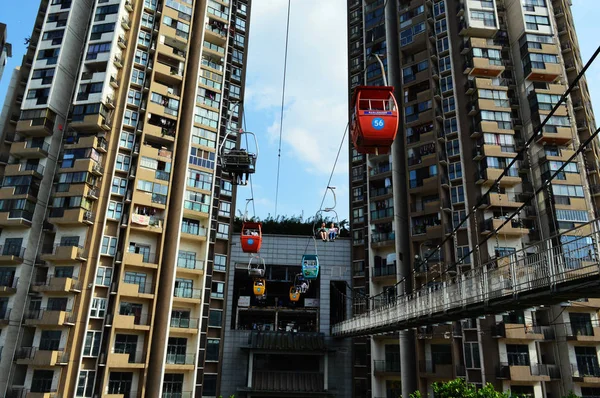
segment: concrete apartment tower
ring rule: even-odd
[[[224,309],[226,268],[236,194],[230,179],[220,169],[218,148],[225,138],[227,120],[233,110],[231,132],[223,147],[234,147],[241,121],[246,55],[251,0],[42,0],[23,63],[13,76],[14,81],[2,111],[0,213],[0,347],[0,395],[8,397],[109,397],[118,398],[216,396],[220,368],[218,362],[205,360],[208,336],[218,345],[222,336],[222,326],[211,321]]]
[[[414,287],[435,287],[446,277],[458,275],[491,259],[501,257],[593,219],[598,211],[598,142],[594,142],[553,180],[550,188],[533,197],[536,189],[573,154],[575,149],[593,133],[595,124],[585,77],[578,82],[570,96],[545,125],[534,143],[497,184],[493,183],[541,124],[583,67],[573,23],[569,0],[382,0],[348,0],[349,87],[383,84],[380,67],[373,54],[382,54],[384,65],[398,65],[396,95],[401,111],[401,126],[396,140],[404,140],[388,155],[360,155],[349,145],[353,248],[353,287],[356,293],[384,294],[407,274]],[[460,377],[479,385],[490,382],[499,389],[538,398],[559,397],[571,390],[587,398],[600,394],[600,369],[597,352],[600,346],[598,300],[585,301],[473,319],[415,330],[413,336],[414,352],[400,350],[402,339],[396,334],[354,340],[354,397],[397,397],[405,384],[430,394],[432,382]],[[480,243],[525,201],[523,212],[484,243]],[[405,222],[410,247],[404,251],[395,240]],[[407,182],[407,194],[400,197],[394,179]],[[393,216],[402,213],[397,207],[402,205],[409,214],[405,221]],[[478,250],[457,265],[458,260],[481,244]],[[396,265],[399,255],[408,271]],[[391,37],[399,38],[398,44],[385,42]],[[466,217],[466,221],[454,234],[453,230]],[[397,175],[391,171],[405,169],[405,173]],[[563,243],[571,239],[567,231]],[[393,151],[404,146],[403,153]]]
[[[12,56],[12,45],[6,41],[7,39],[7,28],[6,24],[0,23],[0,80],[1,80],[8,58]]]

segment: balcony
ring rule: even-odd
[[[513,340],[527,341],[536,340],[544,340],[545,336],[542,331],[541,327],[521,324],[513,324],[501,322],[496,324],[492,327],[492,337]]]
[[[551,379],[550,374],[561,373],[558,367],[554,365],[539,364],[527,365],[510,365],[507,363],[500,363],[498,366],[496,375],[498,379],[503,379],[518,382],[529,382],[550,381]]]
[[[196,318],[170,318],[170,328],[172,328],[172,332],[192,334],[198,334],[199,320]]]
[[[191,226],[183,224],[181,227],[181,238],[196,241],[202,242],[206,241],[207,237],[207,230],[202,227]]]
[[[37,366],[41,367],[46,366],[68,365],[69,354],[64,352],[63,350],[41,350],[37,347],[21,347],[16,350],[15,356],[17,364],[22,365]]]
[[[103,113],[104,112],[95,113],[84,115],[79,115],[73,116],[70,127],[76,130],[94,132],[98,132],[109,131],[111,128],[111,124]],[[111,76],[111,81],[113,78]]]
[[[59,295],[67,293],[80,293],[82,289],[81,282],[73,278],[59,277],[50,276],[41,281],[33,281],[31,287],[31,291],[41,293],[45,293],[49,295],[55,294]]]
[[[13,245],[9,244],[10,245],[0,245],[0,265],[13,265],[22,264],[25,252],[25,248],[17,245]]]
[[[118,287],[118,291],[119,295],[124,296],[137,298],[150,299],[154,299],[154,295],[155,285],[148,283],[142,283],[138,284],[132,283],[128,283],[123,280],[121,280]]]
[[[164,218],[159,216],[148,216],[140,214],[132,214],[131,219],[130,226],[135,229],[144,231],[148,232],[159,233],[163,233],[164,222]]]
[[[383,187],[384,188],[374,188],[370,190],[370,199],[373,200],[382,199],[386,196],[390,196],[394,193],[392,187],[387,188]]]
[[[14,210],[0,212],[0,227],[28,228],[31,227],[32,223],[33,214],[27,210],[19,209],[12,209]]]
[[[600,383],[600,367],[597,362],[595,363],[584,359],[581,362],[582,367],[577,364],[571,364],[571,372],[572,378],[574,382],[583,383],[593,383],[595,384]]]
[[[130,266],[149,269],[158,269],[158,258],[156,253],[137,253],[128,251],[124,253],[123,260],[124,264]]]
[[[31,159],[36,158],[40,159],[48,156],[49,144],[43,141],[19,141],[11,144],[10,154],[17,158],[24,158]]]
[[[303,393],[311,393],[324,392],[324,375],[318,372],[298,371],[283,371],[261,370],[254,370],[251,390],[259,391],[285,393],[287,392],[296,394]]]
[[[419,370],[421,377],[435,379],[450,379],[454,378],[454,372],[453,365],[449,364],[437,364],[432,361],[429,360],[425,361],[419,361]]]
[[[568,145],[572,142],[573,138],[573,130],[569,127],[556,127],[554,132],[542,131],[536,138],[536,142],[543,145],[543,144]]]
[[[374,248],[391,246],[395,246],[395,232],[375,232],[371,233],[371,246]]]
[[[111,324],[111,321],[113,327],[118,330],[133,330],[146,331],[150,330],[150,316],[146,313],[141,314],[133,315],[121,314],[115,314],[113,319],[107,320],[107,324]]]
[[[389,164],[381,164],[376,167],[375,167],[370,170],[370,174],[371,180],[377,180],[382,179],[386,177],[391,177],[392,167],[391,163],[387,163]]]
[[[65,245],[57,244],[49,247],[44,247],[42,251],[41,260],[51,262],[57,264],[66,264],[78,262],[82,262],[87,261],[87,254],[82,246]]]
[[[519,195],[517,194],[502,194],[490,193],[484,196],[479,208],[481,209],[502,208],[506,208],[515,209],[520,207],[523,203]]]
[[[42,178],[45,169],[43,165],[35,164],[29,164],[25,162],[21,163],[13,164],[8,164],[5,168],[5,176],[15,176],[19,175],[26,176],[34,176],[38,178]]]
[[[106,366],[110,368],[110,370],[117,370],[121,369],[125,371],[135,369],[144,369],[146,362],[146,352],[142,350],[129,352],[115,352],[118,351],[114,349],[110,354],[109,352],[106,362]]]
[[[83,224],[92,225],[95,219],[94,212],[87,210],[83,208],[72,208],[70,209],[58,208],[51,209],[48,221],[55,225],[74,226]]]
[[[171,354],[167,352],[166,358],[165,367],[168,370],[190,371],[195,370],[196,364],[196,354]]]
[[[39,117],[41,118],[25,119],[20,119],[17,123],[16,130],[20,135],[28,137],[45,137],[52,136],[55,123],[55,119],[48,117]]]
[[[584,322],[578,323],[565,323],[566,335],[567,341],[574,341],[582,343],[587,343],[592,345],[596,345],[600,340],[600,324],[597,320],[585,323]]]
[[[19,278],[15,278],[14,275],[9,275],[1,278],[0,279],[0,297],[5,297],[11,295],[15,293],[18,285],[18,282]]]
[[[517,237],[523,236],[529,234],[529,229],[521,227],[519,220],[511,220],[500,229],[496,234]],[[482,222],[481,231],[481,235],[488,235],[492,233],[504,223],[505,219],[490,218]]]
[[[537,68],[532,65],[524,65],[524,71],[525,79],[532,81],[553,82],[557,79],[562,75],[562,68],[561,64],[548,63],[544,63],[544,68]],[[538,62],[536,62],[537,67]]]
[[[25,325],[38,327],[43,326],[70,326],[74,325],[76,316],[71,312],[56,310],[49,310],[41,309],[39,310],[34,310],[26,311],[25,316]]]
[[[385,375],[383,376],[392,375],[398,375],[401,373],[400,366],[400,361],[398,360],[394,361],[378,360],[373,361],[373,366],[375,375]]]
[[[476,184],[483,185],[489,185],[494,184],[497,179],[503,173],[503,169],[487,168],[476,172],[475,179]],[[503,176],[499,183],[501,187],[512,187],[521,183],[522,182],[521,178],[516,170],[509,170],[509,172]]]
[[[177,274],[186,275],[200,276],[204,274],[204,261],[200,260],[190,260],[182,258],[178,258],[177,263]]]
[[[505,65],[503,60],[483,58],[479,57],[469,57],[465,62],[465,66],[464,73],[470,76],[485,77],[497,77],[501,75],[505,70]]]
[[[203,294],[203,289],[192,288],[184,287],[175,287],[173,295],[173,301],[175,302],[184,303],[199,304],[202,298]]]

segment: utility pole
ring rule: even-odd
[[[398,285],[398,294],[410,293],[412,289],[412,260],[410,255],[409,238],[408,200],[405,138],[401,128],[402,121],[399,125],[399,131],[392,146],[392,179],[393,187],[396,259],[398,273],[403,282]],[[395,88],[395,94],[399,107],[398,111],[399,117],[403,118],[402,103],[401,78],[399,60],[398,26],[397,11],[397,2],[389,0],[385,2],[385,23],[387,55],[388,83]],[[414,330],[399,331],[399,338],[401,370],[402,397],[407,398],[417,390],[415,339]]]

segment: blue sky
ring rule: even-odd
[[[283,122],[278,214],[311,216],[318,210],[347,121],[346,0],[292,0],[285,109]],[[246,109],[247,129],[256,133],[259,138],[260,154],[253,182],[256,215],[263,218],[275,212],[275,202],[281,97],[283,70],[287,0],[254,0],[251,20],[246,95]],[[39,0],[8,1],[3,0],[0,21],[8,24],[8,39],[13,45],[13,57],[9,61],[0,85],[0,101],[3,101],[12,69],[19,65],[25,50],[24,38],[30,36]],[[600,43],[597,24],[600,19],[600,9],[595,6],[598,0],[573,0],[573,11],[584,63]],[[337,187],[337,210],[340,218],[348,218],[348,202],[347,147],[345,143],[331,185]],[[587,77],[596,116],[600,119],[600,62],[596,62],[588,72]],[[245,199],[251,197],[249,185],[238,190],[238,208],[244,209]],[[325,205],[329,207],[332,203],[329,197]]]

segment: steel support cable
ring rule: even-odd
[[[443,239],[441,243],[422,260],[423,263],[440,251],[445,243],[454,236],[464,223],[484,201],[486,197],[507,173],[511,166],[515,164],[522,154],[526,152],[531,144],[543,130],[543,128],[559,107],[566,99],[578,82],[584,75],[586,71],[595,60],[600,52],[600,45],[564,93],[548,115],[546,117],[523,146],[517,153],[517,154],[503,170],[501,174],[495,180],[487,191],[478,202],[458,224],[447,237]],[[453,265],[449,267],[438,276],[438,278],[446,274],[463,260],[466,256],[459,261],[456,261]],[[394,288],[405,282],[408,277],[404,277],[394,285]],[[384,292],[369,297],[376,298],[386,293]],[[482,242],[475,246],[480,247]],[[411,276],[414,272],[414,268],[411,272]],[[471,249],[469,256],[473,251]],[[490,237],[488,237],[484,242]]]
[[[255,206],[254,195],[252,179],[252,174],[250,174],[249,177],[251,193],[251,197],[253,210],[253,218],[257,217],[256,216]],[[242,108],[242,114],[244,131],[248,130],[247,129],[247,126],[245,114],[245,108]],[[246,134],[246,147],[249,148],[248,140],[248,136]]]
[[[281,157],[282,137],[284,110],[285,93],[286,83],[287,66],[288,48],[289,36],[290,16],[291,0],[288,0],[287,14],[286,33],[285,47],[284,64],[284,68],[282,90],[281,109],[279,135],[278,160],[277,171],[276,184],[275,207],[275,218],[277,218],[278,196],[280,173]]]
[[[345,138],[348,132],[349,126],[349,121],[344,131],[336,157],[328,181],[319,209],[315,214],[315,218],[323,209],[322,208],[327,195],[328,189],[330,186],[341,151],[342,148],[345,141]],[[310,243],[310,239],[314,239],[314,230],[305,248],[304,252],[306,255],[306,251]]]
[[[502,172],[495,180],[486,193],[482,195],[477,204],[471,208],[469,212],[454,228],[449,236],[443,239],[441,243],[427,256],[423,260],[424,263],[435,254],[437,254],[442,248],[445,243],[455,235],[464,223],[476,210],[480,205],[484,203],[485,198],[490,194],[496,185],[500,183],[501,179],[506,176],[511,167],[515,164],[522,154],[526,154],[529,147],[538,137],[543,131],[543,129],[547,123],[554,114],[566,100],[573,89],[584,75],[586,71],[591,65],[600,52],[600,46],[599,46],[583,68],[558,101],[536,130],[527,140],[524,144],[522,149],[518,151],[516,156],[512,159],[502,171]],[[459,263],[455,261],[455,265]]]
[[[533,195],[529,198],[517,209],[499,226],[480,242],[478,246],[480,246],[500,231],[500,230],[526,207],[530,201],[537,197],[540,192],[550,185],[553,179],[579,154],[587,147],[600,132],[600,128],[598,128],[569,158],[567,161],[563,162],[562,166],[557,169],[552,175],[552,176],[543,182],[540,187],[535,191]],[[459,264],[473,252],[476,248],[470,249],[470,251],[454,264],[455,267],[458,263]],[[443,272],[439,277],[443,276]]]

